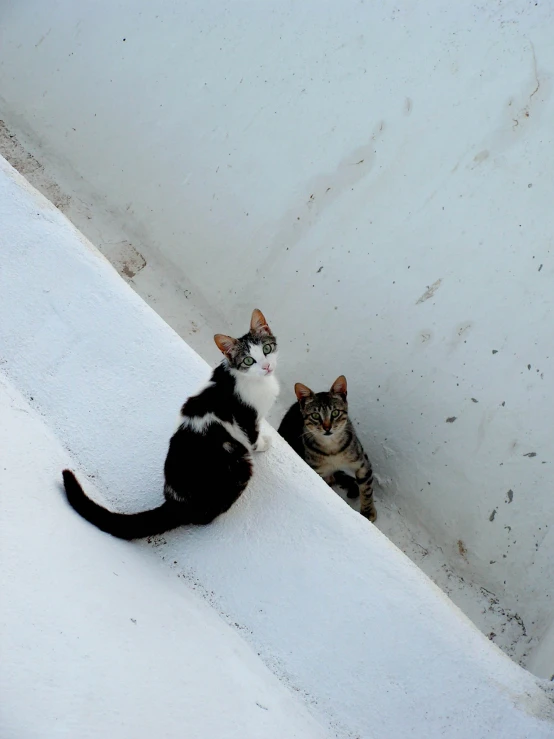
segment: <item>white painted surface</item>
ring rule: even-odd
[[[75,519],[60,493],[59,471],[70,462],[67,452],[36,413],[0,372],[0,423],[2,505],[0,509],[2,611],[0,677],[0,734],[4,739],[59,738],[75,739],[124,738],[194,739],[284,737],[323,739],[330,736],[261,662],[251,648],[206,603],[150,557],[150,549],[126,546],[114,539],[99,539],[92,527],[75,526]]]
[[[209,334],[230,329],[254,304],[263,306],[289,350],[280,367],[284,388],[299,380],[320,389],[345,372],[362,437],[383,483],[381,526],[429,571],[449,591],[482,628],[518,658],[536,665],[545,657],[532,653],[551,623],[554,586],[554,473],[553,316],[554,286],[551,215],[554,192],[553,5],[517,0],[509,4],[397,3],[250,3],[97,2],[89,5],[4,2],[0,36],[1,107],[10,125],[36,149],[73,200],[60,204],[117,264],[132,243],[149,264],[133,278],[137,290],[208,359],[216,356]],[[159,453],[159,430],[141,428],[139,398],[132,398],[128,412]],[[96,387],[88,390],[92,421],[103,412],[94,401]],[[506,635],[515,622],[520,625],[517,649]],[[499,612],[499,630],[486,620],[495,607]],[[88,432],[75,428],[76,444],[85,445]],[[130,479],[125,490],[138,495],[139,479]],[[467,583],[485,600],[467,598]]]
[[[90,736],[150,736],[153,722],[161,721],[155,736],[296,736],[453,738],[553,739],[554,706],[538,681],[495,648],[407,558],[363,518],[349,509],[272,431],[274,446],[267,454],[257,455],[255,480],[237,504],[210,527],[182,529],[148,543],[121,543],[89,526],[66,506],[59,485],[68,450],[90,493],[121,510],[138,510],[160,500],[162,463],[177,406],[208,374],[208,366],[153,313],[57,211],[0,159],[0,250],[0,312],[2,448],[8,452],[2,470],[3,545],[3,593],[10,593],[2,635],[1,676],[9,697],[3,704],[3,725],[20,738],[49,735],[73,737],[79,721],[93,713]],[[250,652],[252,648],[280,681],[302,699],[324,730],[318,730]],[[213,701],[201,703],[208,687],[213,687]],[[232,635],[213,611],[217,611],[236,632]],[[275,708],[268,718],[255,703]],[[196,590],[213,609],[201,604],[190,590]]]
[[[554,682],[554,673],[552,670],[554,663],[554,618],[545,631],[536,647],[533,651],[532,657],[528,666],[531,671],[535,674]]]

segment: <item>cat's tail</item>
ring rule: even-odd
[[[63,480],[68,502],[76,512],[89,522],[101,530],[121,539],[132,540],[163,533],[186,523],[179,518],[179,513],[171,504],[166,501],[158,508],[134,514],[124,514],[112,512],[91,500],[84,491],[73,472],[67,469],[63,471]]]

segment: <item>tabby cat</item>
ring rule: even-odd
[[[213,339],[225,358],[214,371],[208,384],[196,395],[189,397],[182,407],[177,430],[171,438],[165,464],[164,503],[158,508],[133,514],[111,512],[88,498],[72,471],[64,470],[63,479],[68,502],[81,516],[100,529],[117,537],[130,540],[162,533],[185,524],[205,525],[230,508],[246,488],[252,474],[251,452],[263,452],[269,448],[270,438],[260,434],[260,423],[272,406],[279,392],[275,371],[277,360],[277,342],[261,312],[254,309],[248,333],[237,339],[218,333]]]
[[[299,402],[292,405],[281,422],[278,432],[301,457],[330,485],[336,484],[346,489],[348,498],[361,497],[360,513],[372,522],[376,520],[377,516],[373,498],[373,476],[371,464],[357,436],[353,425],[348,416],[347,391],[346,378],[341,375],[333,384],[329,392],[315,393],[303,384],[297,382],[294,389]]]

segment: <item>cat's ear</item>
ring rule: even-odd
[[[301,383],[296,383],[294,387],[296,396],[300,402],[304,400],[313,395],[313,391]]]
[[[341,375],[336,379],[331,388],[330,392],[336,394],[341,395],[345,400],[347,395],[347,382],[345,376]]]
[[[225,355],[230,355],[234,347],[237,342],[237,340],[231,337],[221,334],[216,334],[214,337],[214,341],[221,352]]]
[[[271,331],[263,314],[259,309],[255,309],[252,314],[251,320],[250,327],[251,332],[262,335],[271,335]]]

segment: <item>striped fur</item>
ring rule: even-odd
[[[348,416],[347,389],[346,377],[339,376],[329,392],[315,393],[301,383],[294,385],[298,402],[293,404],[283,419],[278,430],[280,434],[305,461],[330,485],[336,484],[346,489],[348,498],[361,498],[360,513],[372,522],[376,520],[377,514],[374,504],[372,466],[357,436],[353,425]]]

